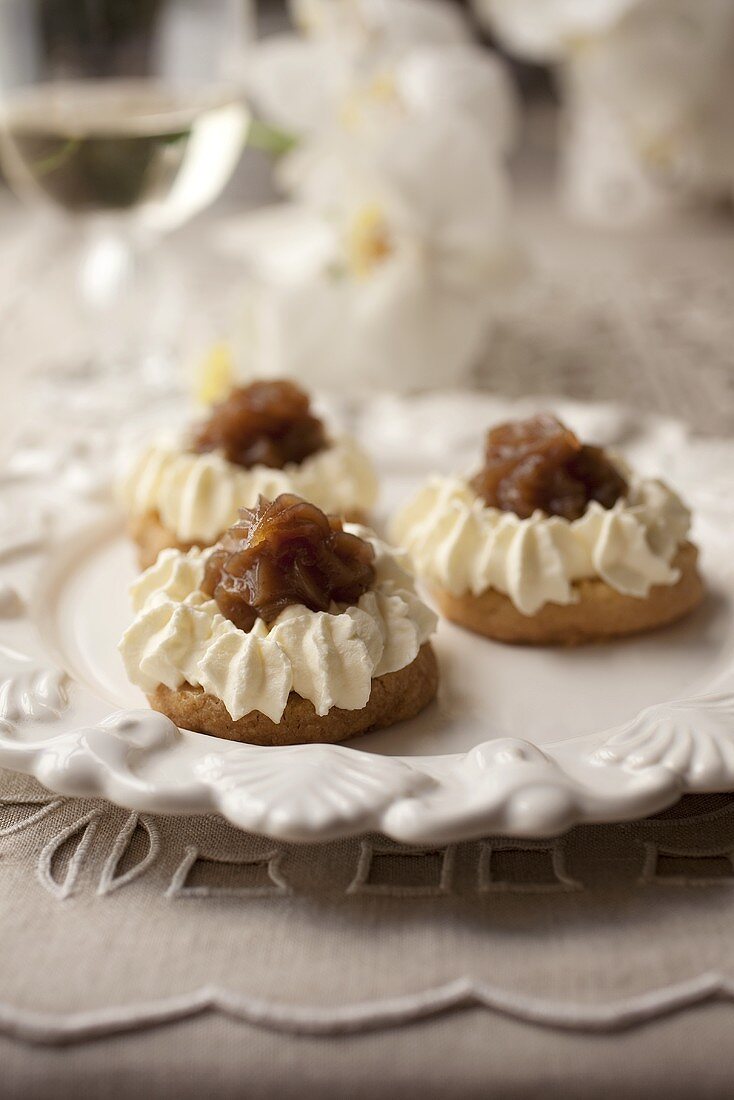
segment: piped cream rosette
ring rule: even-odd
[[[592,500],[581,518],[571,521],[537,511],[528,519],[486,505],[465,480],[455,477],[433,477],[397,515],[391,526],[391,538],[409,553],[416,574],[429,585],[439,586],[455,597],[470,593],[477,597],[491,588],[507,596],[520,613],[530,617],[548,602],[568,606],[579,599],[573,583],[586,578],[600,578],[619,593],[644,599],[655,585],[675,585],[681,572],[670,565],[690,528],[690,514],[678,496],[660,480],[636,478],[625,469],[630,491],[608,510]]]
[[[287,607],[270,626],[258,618],[251,632],[243,632],[221,614],[215,601],[200,590],[210,549],[189,551],[167,550],[130,587],[135,617],[118,644],[130,680],[149,694],[162,684],[173,690],[188,682],[222,701],[233,721],[255,710],[279,723],[291,691],[310,701],[320,717],[334,707],[352,711],[366,707],[374,678],[408,667],[436,628],[436,616],[416,596],[411,579],[392,550],[362,526],[347,524],[343,528],[370,542],[375,550],[375,584],[354,606],[333,605],[329,612],[312,611],[302,605]]]
[[[284,492],[294,493],[330,513],[341,515],[367,514],[377,499],[377,478],[370,459],[354,441],[348,438],[337,439],[302,462],[275,469],[260,464],[247,469],[230,462],[217,452],[195,453],[187,451],[178,438],[162,437],[149,445],[139,456],[123,479],[120,489],[122,500],[132,515],[139,516],[154,512],[181,543],[211,544],[237,520],[239,508],[252,506],[261,494],[271,500]]]

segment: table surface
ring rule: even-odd
[[[243,835],[214,817],[149,820],[102,803],[55,798],[30,779],[0,772],[0,1054],[3,1097],[144,1096],[361,1097],[400,1091],[405,1097],[502,1096],[636,1096],[659,1090],[669,1097],[731,1096],[734,953],[730,931],[734,900],[734,795],[692,798],[647,823],[577,828],[559,841],[532,844],[495,839],[459,845],[449,854],[403,851],[377,837],[298,849]],[[710,213],[620,234],[572,226],[555,208],[550,182],[534,177],[519,190],[519,219],[529,258],[528,274],[512,301],[498,302],[493,344],[475,373],[476,384],[512,395],[540,392],[609,399],[685,418],[700,432],[725,435],[734,426],[734,223]],[[74,347],[74,335],[54,307],[70,277],[68,238],[0,201],[0,323],[3,433],[6,443],[32,415],[22,389],[29,371],[47,362],[51,349]],[[196,302],[179,334],[183,350],[204,345],[225,322],[236,265],[215,252],[211,239],[241,214],[244,193],[236,185],[213,213],[182,231],[167,246],[169,262],[184,274],[185,292]],[[249,164],[245,196],[252,201],[258,164]]]

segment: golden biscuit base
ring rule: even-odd
[[[294,692],[290,694],[281,720],[277,724],[257,710],[237,720],[232,719],[221,700],[187,683],[173,690],[161,685],[148,698],[152,708],[166,715],[179,727],[225,739],[259,745],[290,745],[306,743],[334,743],[374,729],[381,729],[415,716],[434,699],[438,684],[438,668],[435,655],[430,643],[424,643],[412,663],[399,670],[373,679],[370,698],[362,710],[345,710],[334,707],[324,716],[317,715],[312,703]]]
[[[476,597],[470,593],[456,597],[442,588],[431,587],[430,592],[441,613],[449,620],[474,632],[504,643],[532,645],[575,645],[650,631],[678,620],[698,606],[704,596],[704,587],[697,568],[698,551],[693,544],[685,542],[671,563],[682,574],[676,584],[653,586],[646,598],[638,598],[621,594],[599,578],[582,579],[574,584],[579,601],[569,605],[547,603],[533,616],[523,615],[507,596],[492,588]]]
[[[195,547],[201,548],[211,544],[204,542],[182,542],[161,520],[157,511],[150,511],[140,515],[131,517],[128,526],[128,533],[138,548],[138,563],[141,571],[155,563],[159,554],[163,549],[174,548],[184,553]],[[345,521],[362,524],[367,522],[367,515],[363,510],[353,509],[344,516]]]

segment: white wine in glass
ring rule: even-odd
[[[81,227],[85,247],[79,286],[85,299],[81,313],[89,316],[104,301],[107,348],[128,346],[127,353],[110,356],[91,348],[86,373],[97,377],[124,366],[126,373],[148,360],[145,348],[131,349],[130,333],[110,334],[110,306],[116,294],[114,270],[126,277],[139,266],[130,259],[162,233],[175,229],[212,202],[226,185],[245,145],[250,115],[242,90],[246,46],[250,38],[251,18],[246,0],[64,0],[0,0],[0,155],[8,183],[23,201],[59,208]],[[98,262],[100,250],[116,259],[112,265]],[[98,271],[108,271],[105,286],[96,285]]]

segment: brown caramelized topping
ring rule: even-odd
[[[486,436],[484,466],[472,480],[472,487],[488,506],[515,513],[522,518],[530,517],[536,509],[571,520],[580,518],[592,500],[609,509],[627,490],[627,483],[601,448],[582,444],[577,436],[552,415],[544,413],[525,420],[508,422],[491,429]]]
[[[227,398],[213,408],[210,417],[198,428],[193,441],[193,450],[200,453],[221,450],[228,461],[247,468],[258,464],[279,469],[290,463],[298,463],[326,447],[327,441],[322,422],[312,414],[308,395],[292,382],[285,380],[262,380],[232,390]]]
[[[222,614],[242,630],[249,631],[258,617],[270,624],[288,605],[302,605],[314,611],[327,611],[332,602],[355,604],[374,581],[373,548],[368,542],[343,530],[341,521],[292,494],[282,494],[271,503],[261,495],[254,509],[240,509],[240,520],[228,530],[207,562],[202,590],[215,599]]]

